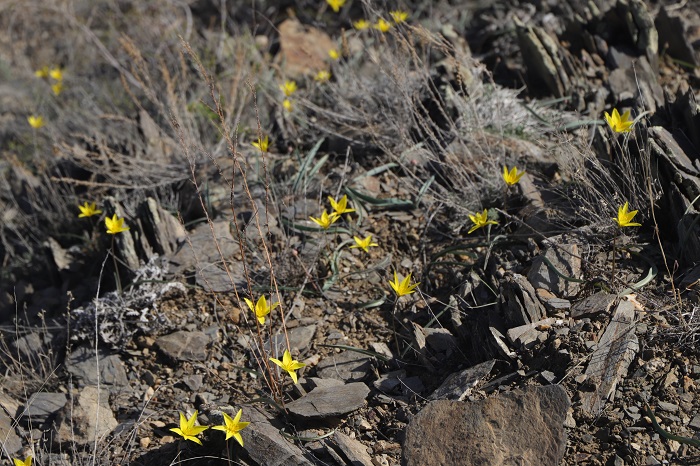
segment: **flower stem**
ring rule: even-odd
[[[611,284],[611,288],[615,289],[614,288],[615,284],[615,280],[616,250],[616,242],[618,233],[618,229],[615,229],[615,232],[612,244],[612,263]]]
[[[117,289],[120,296],[122,295],[122,286],[119,274],[117,258],[116,257],[114,244],[115,238],[112,234],[111,249],[111,253],[113,260],[115,277],[116,281]]]
[[[397,296],[394,303],[391,314],[392,329],[397,353],[397,358],[399,358],[401,354],[396,328],[395,319],[396,321],[396,311],[398,306],[399,296]]]

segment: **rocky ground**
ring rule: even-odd
[[[324,1],[263,2],[255,8],[201,0],[137,5],[110,1],[61,5],[0,0],[3,34],[0,135],[2,296],[0,418],[3,461],[34,456],[34,464],[448,465],[576,464],[607,465],[697,464],[700,460],[698,264],[700,256],[696,201],[700,197],[696,37],[700,27],[700,7],[694,3],[626,1],[564,2],[408,2],[387,7],[350,0],[337,14]],[[242,430],[243,448],[211,428],[200,435],[202,445],[177,437],[178,413],[197,413],[200,425],[215,426],[240,409],[249,426]],[[325,232],[310,220],[346,194],[353,209]],[[304,365],[297,384],[264,361],[287,350]],[[633,111],[634,131],[615,135],[601,118],[613,108]],[[360,18],[376,21],[399,7],[410,15],[386,32],[352,26]],[[242,299],[263,295],[280,304],[260,327]],[[388,285],[395,271],[418,284],[415,293],[397,298]],[[613,218],[628,201],[641,227],[618,228]],[[122,216],[131,229],[108,237],[104,232],[104,217]],[[503,165],[526,170],[519,183],[508,189],[501,178]],[[471,232],[470,216],[485,209],[495,224]],[[96,201],[103,214],[78,219],[78,204]],[[60,65],[65,77],[34,76],[44,64]],[[367,252],[350,246],[369,233],[377,244]],[[25,117],[45,113],[47,125],[31,130]],[[272,141],[268,153],[250,145],[264,134]],[[279,85],[295,79],[300,89],[285,96]],[[331,80],[313,80],[318,70],[330,70]]]

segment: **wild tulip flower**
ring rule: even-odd
[[[325,70],[321,70],[315,75],[314,80],[318,81],[319,82],[325,82],[329,81],[331,77],[331,73],[329,71]]]
[[[337,60],[340,58],[340,54],[338,50],[336,49],[330,49],[328,53],[329,57],[333,60]]]
[[[27,119],[30,126],[35,129],[38,129],[44,126],[45,124],[44,120],[42,116],[38,116],[32,115],[27,118]]]
[[[34,72],[34,75],[39,78],[47,78],[49,75],[49,70],[48,66],[43,66],[43,67],[39,69]]]
[[[264,295],[262,295],[255,304],[248,298],[244,298],[244,300],[250,309],[256,316],[258,321],[262,326],[265,322],[265,316],[267,315],[279,305],[279,303],[275,303],[271,306],[269,306],[266,299]]]
[[[414,289],[420,284],[416,283],[412,285],[410,284],[411,276],[411,272],[402,280],[400,282],[396,271],[394,271],[394,280],[389,282],[390,285],[398,297],[414,293]]]
[[[309,217],[310,219],[324,229],[328,229],[331,225],[337,221],[340,216],[335,212],[329,215],[325,209],[320,218]]]
[[[352,236],[356,244],[349,247],[352,248],[362,248],[365,252],[369,252],[369,248],[378,246],[377,243],[372,242],[372,235],[369,235],[363,239],[356,236]]]
[[[297,89],[297,85],[295,81],[291,80],[287,80],[284,84],[280,86],[280,88],[287,97],[291,96]]]
[[[183,437],[186,440],[190,440],[202,446],[202,442],[195,436],[208,429],[208,426],[195,426],[196,419],[199,411],[195,411],[192,416],[188,419],[183,413],[179,412],[180,419],[178,428],[172,428],[169,430]]]
[[[293,108],[293,105],[291,100],[289,99],[284,99],[282,105],[284,109],[288,112],[291,112]]]
[[[634,217],[638,212],[638,209],[630,212],[628,210],[628,201],[623,206],[618,207],[618,214],[616,218],[614,218],[620,228],[626,227],[641,226],[641,223],[635,223],[631,222]]]
[[[475,224],[469,229],[468,234],[470,234],[480,228],[484,227],[490,224],[498,224],[498,222],[493,220],[488,220],[488,212],[485,208],[482,214],[478,212],[473,215],[469,215],[470,220]]]
[[[212,429],[222,431],[226,433],[225,441],[232,437],[234,437],[243,448],[244,444],[242,437],[239,432],[250,424],[250,422],[239,422],[242,414],[242,409],[239,410],[233,420],[227,413],[223,413],[224,419],[224,424],[222,425],[212,427]]]
[[[356,30],[361,31],[369,28],[370,27],[370,23],[366,20],[365,19],[361,19],[354,22],[353,21],[353,26]]]
[[[61,69],[57,67],[53,68],[48,71],[48,76],[57,81],[62,81],[63,79],[63,73]]]
[[[96,208],[96,203],[94,202],[89,204],[86,200],[83,205],[78,207],[80,211],[79,218],[88,217],[102,213],[102,211]]]
[[[270,362],[271,361],[280,367],[284,370],[288,372],[295,385],[297,382],[297,377],[296,370],[305,367],[305,364],[293,359],[289,350],[285,350],[283,356],[282,361],[274,358],[270,358]]]
[[[338,13],[340,9],[346,2],[346,0],[326,0],[328,5],[332,8],[335,13]]]
[[[13,460],[14,466],[31,466],[32,464],[32,460],[33,460],[32,456],[28,456],[24,461],[16,458],[13,458]]]
[[[351,209],[347,207],[348,200],[347,195],[344,195],[338,202],[330,196],[327,197],[333,209],[335,214],[339,216],[345,213],[355,212],[355,209]]]
[[[61,82],[54,83],[56,84],[51,85],[52,92],[57,96],[63,91],[63,83]]]
[[[269,146],[269,139],[267,135],[262,139],[258,138],[258,140],[250,144],[258,149],[263,152],[268,152]]]
[[[613,109],[612,116],[605,112],[605,119],[608,124],[612,130],[616,133],[624,133],[632,131],[632,126],[634,122],[631,118],[629,110],[625,111],[621,117],[617,109]]]
[[[390,14],[395,23],[398,24],[405,22],[408,17],[408,13],[404,11],[397,10],[395,11],[391,11]]]
[[[118,218],[117,214],[115,213],[112,218],[106,217],[105,222],[108,234],[117,234],[126,231],[130,230],[130,228],[124,225],[125,218]]]
[[[382,18],[379,18],[373,27],[383,33],[385,33],[389,31],[391,27],[391,23],[388,22]]]
[[[519,172],[515,166],[509,171],[506,165],[503,168],[503,178],[508,186],[512,186],[518,183],[523,175],[524,175],[525,171]]]

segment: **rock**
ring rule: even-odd
[[[614,295],[600,291],[584,299],[573,306],[571,310],[571,318],[577,318],[602,313],[609,314],[612,304],[616,301],[617,297]]]
[[[22,418],[31,422],[35,425],[39,425],[45,422],[51,417],[58,413],[67,403],[67,396],[62,393],[52,393],[41,392],[33,394],[25,405],[21,413]]]
[[[181,247],[185,247],[187,232],[176,217],[163,209],[155,199],[148,197],[139,207],[139,213],[142,228],[147,240],[154,251],[160,255],[169,255],[174,253]]]
[[[207,346],[210,342],[209,338],[205,333],[198,331],[178,331],[171,334],[159,337],[156,341],[156,345],[165,356],[174,361],[205,361],[207,358]]]
[[[349,383],[342,386],[323,388],[315,388],[304,396],[286,405],[287,409],[293,414],[303,419],[320,419],[340,416],[358,409],[364,405],[365,399],[369,393],[369,388],[363,383],[358,382],[354,383]]]
[[[313,76],[320,70],[328,69],[328,51],[336,47],[326,32],[316,28],[302,25],[295,17],[284,21],[278,26],[280,50],[279,58],[283,73],[287,77],[293,79],[300,79],[306,76]]]
[[[566,433],[563,425],[571,402],[562,386],[552,385],[544,387],[532,387],[502,394],[483,400],[469,403],[446,400],[431,401],[417,414],[412,418],[407,428],[403,452],[403,462],[406,466],[443,465],[487,465],[494,466],[520,464],[543,465],[559,465],[566,448]]]
[[[535,345],[538,341],[542,342],[546,340],[548,333],[537,330],[543,326],[548,327],[555,324],[557,320],[553,318],[548,318],[533,323],[512,328],[508,330],[507,335],[509,339],[516,347],[528,349]]]
[[[39,365],[43,363],[42,358],[42,354],[45,354],[47,349],[44,340],[40,334],[36,332],[31,332],[16,339],[12,344],[20,363],[29,367],[39,367]]]
[[[429,396],[428,400],[438,400],[443,399],[450,400],[463,401],[471,392],[474,387],[484,378],[490,374],[495,364],[493,359],[452,374]]]
[[[343,351],[337,354],[332,354],[320,361],[316,368],[318,376],[322,378],[333,378],[349,382],[361,381],[368,377],[371,372],[371,358],[363,354],[352,351]]]
[[[593,353],[585,373],[587,377],[587,383],[594,386],[594,391],[581,393],[581,405],[583,410],[592,415],[598,415],[602,409],[605,402],[615,390],[618,382],[626,373],[628,367],[639,349],[638,339],[634,332],[635,327],[634,322],[635,311],[634,304],[629,301],[622,301],[618,306],[611,320],[599,341],[597,347]]]
[[[425,388],[420,378],[416,376],[406,377],[406,370],[397,370],[383,375],[377,380],[373,382],[374,387],[381,392],[386,394],[410,396],[422,393]]]
[[[539,321],[546,317],[545,309],[540,302],[532,285],[528,282],[524,276],[517,274],[505,278],[501,285],[501,289],[500,308],[504,317],[504,322],[507,328],[517,327]]]
[[[349,465],[356,466],[372,466],[372,457],[367,453],[367,449],[363,444],[339,431],[336,431],[332,438],[332,443],[329,438],[326,442],[327,448],[331,448],[331,446],[335,446],[336,451],[341,455],[344,462]]]
[[[22,449],[22,441],[15,431],[13,424],[13,419],[0,409],[0,440],[2,445],[2,449],[8,456],[12,456]]]
[[[412,321],[414,347],[418,352],[422,362],[430,368],[445,361],[451,357],[458,347],[457,339],[446,328],[424,328]]]
[[[251,407],[243,408],[241,421],[250,422],[249,426],[240,432],[244,442],[244,447],[251,460],[260,465],[279,466],[313,466],[311,462],[305,458],[303,451],[284,437],[280,432],[286,425],[265,412]],[[222,411],[226,413],[233,418],[239,409],[232,407],[219,407],[213,408],[202,406],[202,412],[206,414],[213,424],[220,425],[224,423]]]
[[[627,0],[626,2],[617,2],[618,12],[624,21],[630,35],[633,43],[637,50],[642,53],[652,66],[654,76],[658,73],[658,35],[652,16],[643,0]]]
[[[200,264],[203,266],[220,263],[222,256],[227,259],[235,255],[240,253],[239,247],[231,232],[229,221],[215,221],[211,226],[207,223],[200,224],[193,231],[189,232],[189,242],[177,250],[172,254],[167,256],[168,260],[174,265],[174,272],[179,273],[187,269],[191,269],[196,267]],[[216,237],[218,248],[221,252],[221,255],[213,243],[213,236]]]
[[[243,264],[237,261],[226,261],[226,269],[224,269],[221,260],[218,260],[216,264],[208,263],[210,264],[199,263],[195,276],[196,283],[206,291],[216,293],[221,293],[233,291],[236,286],[241,287],[244,283],[245,272]]]
[[[557,38],[547,33],[544,29],[534,26],[526,26],[516,20],[516,29],[518,41],[523,60],[527,67],[527,74],[530,82],[536,89],[542,82],[555,97],[563,97],[568,91],[571,86],[571,82],[561,58],[566,51],[559,44]]]
[[[102,440],[116,428],[118,424],[109,406],[109,392],[93,386],[86,386],[73,398],[74,402],[72,405],[66,405],[60,412],[56,422],[57,426],[56,441],[73,445],[83,445]]]
[[[684,62],[692,64],[696,66],[700,66],[700,60],[694,46],[700,38],[698,35],[700,32],[695,25],[700,24],[700,18],[695,10],[691,9],[682,9],[670,8],[666,5],[662,5],[655,20],[655,24],[658,34],[658,38],[662,46],[664,53]]]
[[[310,325],[308,326],[295,327],[287,330],[287,335],[289,339],[289,345],[293,353],[296,354],[305,351],[308,347],[316,331],[317,325]],[[284,334],[279,333],[273,336],[274,348],[273,354],[282,355],[287,347],[287,340]],[[265,348],[269,351],[270,347],[269,342],[266,342]]]
[[[550,241],[550,245],[543,256],[541,255],[534,258],[528,276],[529,282],[536,288],[543,288],[550,291],[558,297],[569,298],[574,297],[578,292],[580,288],[580,284],[560,277],[557,272],[564,276],[579,279],[581,272],[581,260],[577,244],[561,244],[553,243],[553,237]]]
[[[129,386],[129,383],[124,365],[119,356],[115,354],[109,354],[99,349],[99,357],[94,354],[94,349],[83,346],[79,346],[73,350],[66,359],[66,369],[76,378],[82,383],[86,385],[107,385],[116,390]],[[97,372],[99,367],[99,377]]]
[[[139,269],[141,265],[141,261],[137,252],[134,239],[134,235],[139,236],[137,225],[130,216],[127,216],[119,203],[112,197],[106,197],[103,202],[104,206],[103,209],[106,215],[112,217],[115,213],[118,218],[125,218],[125,225],[131,229],[118,234],[108,236],[113,237],[113,243],[116,255],[126,266],[119,267],[120,275],[130,275],[129,270],[133,271]]]

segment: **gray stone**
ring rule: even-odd
[[[552,318],[548,318],[542,320],[510,329],[507,333],[509,340],[515,345],[520,348],[525,348],[527,349],[531,347],[540,340],[542,335],[546,338],[547,334],[546,332],[542,332],[536,329],[542,326],[550,326],[556,323],[556,319]]]
[[[639,344],[634,329],[635,305],[629,301],[622,301],[618,306],[610,322],[602,335],[586,369],[587,382],[594,386],[594,390],[587,392],[582,392],[581,399],[581,405],[583,410],[592,415],[598,415],[602,409],[605,402],[614,392],[618,382],[626,373],[629,365],[639,349]]]
[[[369,393],[369,389],[364,383],[358,382],[335,387],[321,388],[317,388],[311,391],[304,396],[286,405],[286,406],[291,413],[303,419],[320,419],[340,416],[346,414],[362,407],[365,403],[365,399]]]
[[[109,392],[94,386],[86,386],[73,398],[74,404],[64,406],[57,419],[57,427],[56,441],[60,443],[70,443],[70,445],[83,445],[103,440],[116,428],[118,424],[109,405]]]
[[[571,317],[575,318],[602,313],[610,314],[610,308],[617,298],[616,295],[603,292],[597,292],[574,305],[571,310]]]
[[[207,346],[210,342],[209,338],[205,333],[198,331],[178,331],[171,334],[160,337],[156,340],[156,345],[164,355],[174,361],[203,361],[207,359]]]
[[[458,341],[446,328],[424,328],[412,321],[414,347],[418,352],[422,362],[430,368],[450,358],[458,347]]]
[[[332,438],[333,443],[337,448],[338,452],[342,455],[342,459],[346,464],[354,466],[373,466],[372,460],[371,456],[367,453],[367,449],[361,442],[346,435],[339,431],[336,431]],[[332,443],[330,441],[326,441],[327,446]]]
[[[143,231],[152,249],[160,255],[171,255],[181,247],[185,246],[187,232],[175,216],[164,210],[155,199],[149,197],[139,205],[139,214],[142,221],[141,224]]]
[[[344,351],[337,354],[332,354],[321,360],[317,366],[317,375],[322,378],[333,378],[349,382],[360,381],[365,379],[371,372],[371,358],[363,354],[352,351]]]
[[[432,393],[429,398],[431,400],[437,400],[442,399],[462,401],[469,395],[474,387],[484,378],[489,375],[495,364],[495,360],[489,360],[451,375],[443,382],[441,386]]]
[[[507,328],[517,327],[541,320],[546,317],[545,309],[539,300],[533,287],[524,276],[518,274],[514,274],[505,279],[501,285],[502,293],[501,291],[500,306]]]
[[[466,466],[477,465],[501,466],[519,464],[556,466],[562,461],[566,447],[566,435],[564,424],[570,401],[564,389],[557,385],[542,387],[533,387],[506,393],[487,399],[469,403],[446,400],[431,401],[416,415],[412,418],[407,428],[403,452],[403,464],[407,466],[444,465]]]
[[[663,411],[670,412],[677,412],[679,408],[680,407],[676,404],[660,401],[657,404],[658,409]]]
[[[193,374],[183,377],[183,382],[191,391],[196,392],[202,388],[203,384],[203,374]]]
[[[305,351],[308,347],[316,331],[317,325],[305,326],[295,327],[287,330],[287,335],[289,339],[289,345],[293,353],[299,353]],[[287,340],[284,334],[276,334],[273,338],[275,349],[272,354],[282,355],[287,347]],[[266,342],[265,348],[269,351],[269,342]]]
[[[689,424],[689,427],[691,427],[695,429],[700,430],[700,414],[696,414],[693,418]]]
[[[227,259],[235,255],[241,253],[239,247],[231,232],[229,221],[217,221],[210,226],[207,222],[197,226],[189,235],[189,242],[167,257],[175,266],[175,272],[179,272],[185,269],[194,268],[199,264],[205,265],[219,263],[222,256]],[[213,236],[215,236],[217,241],[217,247],[213,246]]]
[[[330,387],[334,387],[344,385],[344,381],[337,379],[324,379],[315,377],[312,377],[304,379],[304,383],[308,383],[309,389]]]
[[[245,270],[243,264],[237,261],[227,261],[225,270],[220,259],[215,263],[199,263],[195,275],[195,282],[205,290],[210,292],[221,293],[232,291],[235,287],[239,287],[244,285]]]
[[[22,449],[22,441],[15,431],[13,424],[13,419],[6,414],[3,410],[0,410],[0,441],[3,450],[7,455],[12,456]]]
[[[67,403],[67,396],[62,393],[50,393],[40,392],[31,396],[22,410],[22,417],[29,420],[36,425],[44,422],[50,417],[58,413]]]
[[[115,354],[110,355],[99,349],[99,357],[96,356],[93,348],[89,348],[81,345],[71,352],[66,361],[66,369],[76,378],[82,383],[86,385],[96,385],[100,384],[110,386],[116,389],[129,385],[125,367],[119,356]]]
[[[557,244],[552,242],[550,247],[546,251],[543,256],[541,255],[534,258],[532,265],[528,274],[528,279],[534,288],[543,288],[550,291],[558,297],[563,298],[569,298],[575,296],[579,291],[580,287],[579,283],[563,279],[552,268],[564,276],[579,279],[581,272],[581,260],[577,244]]]

